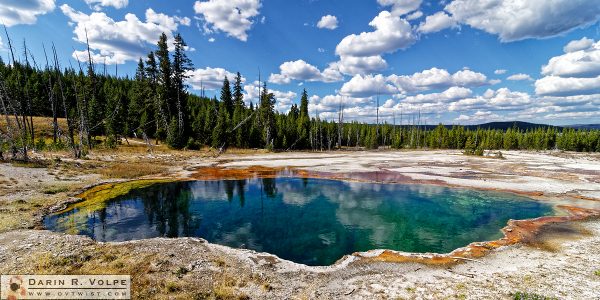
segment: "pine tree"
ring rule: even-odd
[[[246,136],[247,132],[247,126],[241,125],[241,126],[237,126],[245,119],[244,112],[244,107],[237,105],[235,105],[231,126],[238,128],[232,133],[234,138],[234,143],[237,148],[242,148],[247,146]]]
[[[145,104],[145,101],[148,96],[147,89],[147,84],[145,66],[143,61],[140,57],[135,75],[135,80],[129,94],[129,101],[126,133],[129,135],[133,134],[137,135],[142,132],[147,134],[145,125],[148,121],[148,115],[147,108]],[[142,124],[142,115],[144,116]]]
[[[157,44],[158,48],[155,54],[158,60],[157,84],[157,89],[158,105],[164,115],[166,120],[170,120],[176,110],[173,104],[172,97],[173,86],[172,83],[172,72],[166,34],[162,33]]]
[[[248,147],[247,134],[248,136],[248,126],[240,125],[246,118],[245,111],[245,107],[243,99],[243,94],[242,79],[241,74],[237,72],[234,84],[233,91],[233,96],[234,108],[231,126],[234,127],[239,126],[234,132],[233,132],[235,141],[234,142],[235,146],[241,148]]]
[[[102,121],[106,113],[111,113],[105,107],[108,100],[102,94],[98,85],[100,83],[94,72],[93,63],[88,63],[86,86],[82,91],[86,95],[82,95],[82,99],[85,99],[83,107],[85,116],[87,117],[86,124],[91,131],[87,133],[92,136],[102,135],[102,126],[98,126]],[[89,139],[88,143],[92,141]]]
[[[169,146],[170,147],[176,149],[180,149],[184,147],[183,141],[183,137],[179,134],[178,126],[178,122],[176,118],[174,116],[169,124],[169,128],[167,130],[168,134],[167,135],[166,142]]]
[[[148,87],[149,93],[146,104],[146,107],[151,108],[152,114],[145,117],[154,120],[155,127],[153,131],[146,133],[150,136],[154,137],[157,144],[159,139],[164,137],[168,123],[167,116],[161,105],[160,99],[158,96],[158,82],[159,72],[155,54],[151,51],[148,55],[146,62],[146,74],[148,81]]]
[[[234,84],[233,93],[233,95],[234,105],[239,106],[243,108],[245,105],[244,106],[243,95],[242,78],[241,73],[237,72]]]
[[[106,118],[105,124],[106,144],[109,147],[116,147],[120,137],[123,133],[126,118],[125,101],[125,96],[122,87],[111,79],[105,82],[106,89],[105,87],[107,102],[106,106],[107,112],[111,113]]]
[[[290,109],[287,115],[285,122],[285,135],[289,144],[285,146],[286,149],[291,148],[295,148],[299,140],[297,128],[298,120],[300,113],[298,106],[295,104],[293,104]]]
[[[188,72],[193,69],[193,65],[191,61],[185,53],[187,46],[180,34],[177,34],[174,39],[174,47],[172,71],[173,73],[174,96],[178,129],[178,135],[183,138],[187,127],[187,117],[188,113],[187,106],[187,91],[185,81],[189,77]]]
[[[263,84],[263,89],[261,92],[261,99],[259,108],[259,116],[260,124],[263,129],[263,140],[264,144],[267,149],[271,149],[273,147],[273,143],[275,136],[275,111],[274,113],[275,98],[273,94],[269,93],[265,81]]]
[[[308,139],[310,130],[310,118],[308,110],[308,96],[306,90],[304,88],[301,98],[300,111],[298,121],[297,129],[297,133],[299,141],[298,140],[297,146],[302,149],[309,148],[310,144]]]
[[[213,148],[219,148],[226,146],[227,140],[227,130],[229,126],[229,118],[226,107],[224,103],[220,103],[218,115],[216,124],[214,127],[212,134],[212,142],[211,144]]]
[[[204,122],[205,120],[204,127],[205,140],[202,141],[203,144],[210,145],[212,144],[212,134],[216,123],[215,116],[219,117],[218,116],[219,104],[215,97],[211,100],[209,100],[207,107],[205,111]]]
[[[261,143],[261,130],[259,122],[259,118],[256,111],[259,108],[255,108],[253,103],[251,102],[248,110],[246,118],[254,114],[249,123],[248,138],[248,143],[250,148],[256,148],[260,147]]]
[[[225,76],[222,87],[220,97],[221,102],[224,104],[228,114],[231,116],[233,115],[234,105],[230,84],[228,79],[227,76]]]
[[[158,48],[156,55],[159,61],[158,92],[159,106],[166,116],[166,119],[170,120],[166,133],[167,135],[166,140],[168,145],[172,148],[179,149],[185,147],[183,139],[184,135],[182,115],[182,110],[181,103],[177,98],[178,90],[174,81],[174,75],[169,53],[166,34],[162,33],[157,44]]]
[[[262,147],[282,149],[332,149],[336,144],[377,149],[378,143],[395,148],[412,148],[419,147],[465,149],[465,153],[481,155],[484,150],[509,149],[532,150],[557,149],[571,151],[600,151],[600,131],[567,128],[559,129],[551,127],[522,130],[516,125],[507,130],[481,129],[474,131],[462,126],[454,126],[449,130],[441,124],[432,130],[415,126],[393,127],[387,123],[380,124],[378,135],[374,125],[355,121],[340,126],[333,121],[321,120],[317,114],[311,120],[308,110],[308,94],[304,89],[299,105],[292,105],[288,112],[278,112],[274,110],[275,98],[264,85],[257,104],[244,105],[241,73],[237,73],[233,84],[227,81],[222,90],[221,101],[188,94],[185,83],[191,64],[185,53],[186,45],[180,35],[175,36],[174,52],[169,53],[166,34],[159,39],[158,52],[150,52],[147,58],[138,62],[135,78],[119,77],[95,72],[93,62],[76,70],[72,67],[62,70],[58,63],[43,69],[31,66],[27,60],[21,62],[14,60],[8,65],[0,61],[0,71],[3,94],[0,100],[8,106],[2,112],[15,124],[7,125],[8,133],[0,134],[0,151],[9,151],[16,157],[34,144],[32,115],[56,118],[67,117],[67,132],[62,136],[58,125],[51,130],[55,138],[54,149],[62,149],[65,140],[77,158],[85,152],[83,145],[92,145],[86,130],[93,135],[105,135],[108,146],[116,146],[119,138],[141,133],[167,142],[171,147],[196,149],[203,145],[249,147]],[[45,149],[44,140],[40,137],[34,145],[39,149]]]
[[[467,139],[464,149],[464,153],[468,155],[472,155],[475,153],[476,145],[472,137],[470,135]]]

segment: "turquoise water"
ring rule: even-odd
[[[264,179],[180,182],[156,184],[116,198],[94,212],[75,209],[59,214],[47,216],[45,226],[50,230],[90,236],[97,241],[122,241],[158,237],[178,237],[187,236],[200,237],[214,243],[272,253],[282,258],[309,265],[330,265],[346,254],[374,249],[390,249],[411,252],[449,252],[472,242],[496,239],[502,236],[500,230],[511,219],[523,219],[552,214],[552,206],[513,194],[421,185],[360,183],[319,179],[278,178]]]

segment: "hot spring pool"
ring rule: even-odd
[[[44,221],[46,228],[55,231],[86,235],[98,241],[123,241],[159,237],[200,237],[217,244],[271,253],[288,260],[309,265],[330,265],[347,253],[376,249],[389,249],[410,252],[449,252],[472,242],[496,239],[502,236],[500,229],[506,225],[509,219],[527,219],[552,214],[553,206],[527,198],[507,193],[448,188],[440,186],[364,183],[319,179],[283,178],[159,183],[132,191],[100,205],[82,206],[47,216]]]

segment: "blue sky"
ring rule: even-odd
[[[166,32],[170,37],[179,31],[190,47],[189,54],[196,68],[190,75],[189,85],[196,94],[202,83],[210,96],[217,92],[223,78],[241,72],[245,81],[246,100],[256,102],[258,71],[277,97],[277,110],[286,111],[292,103],[298,103],[302,89],[306,88],[311,97],[310,112],[325,118],[337,118],[337,111],[342,103],[346,120],[372,121],[377,110],[376,99],[379,94],[380,115],[390,122],[401,115],[421,113],[428,123],[474,124],[491,121],[516,120],[555,124],[600,123],[600,0],[454,0],[438,1],[416,0],[204,0],[200,1],[62,0],[0,0],[0,21],[7,25],[12,41],[20,50],[24,38],[39,62],[43,61],[42,45],[56,44],[62,65],[76,64],[75,57],[85,61],[85,32],[86,28],[98,71],[106,61],[108,72],[133,75],[138,57],[153,49],[159,33]],[[6,61],[6,37],[2,36],[1,54]]]

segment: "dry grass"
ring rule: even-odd
[[[28,161],[12,161],[11,164],[16,167],[33,168],[46,168],[50,166],[51,162],[44,160],[30,160]]]
[[[212,295],[211,295],[214,299],[233,300],[237,300],[250,299],[245,293],[241,292],[236,288],[244,286],[247,284],[247,279],[239,277],[236,273],[233,274],[227,271],[227,268],[221,268],[222,271],[214,276]]]
[[[0,232],[24,228],[34,228],[39,225],[39,219],[46,209],[65,201],[69,197],[67,193],[79,190],[90,182],[73,179],[81,174],[86,165],[70,162],[63,162],[59,160],[33,160],[28,162],[13,162],[2,165],[2,170],[6,170],[6,174],[0,174]]]
[[[68,186],[64,185],[52,185],[47,187],[42,190],[42,193],[52,195],[64,192],[68,192],[70,189]]]
[[[4,232],[21,228],[31,228],[35,226],[36,214],[44,207],[48,207],[65,200],[65,194],[59,193],[55,195],[47,195],[44,197],[41,196],[26,200],[19,200],[8,202],[4,201],[0,201],[0,232]]]
[[[33,264],[26,270],[20,270],[38,274],[118,274],[131,275],[132,285],[132,299],[250,299],[247,295],[237,290],[242,283],[242,279],[236,277],[236,271],[222,270],[214,274],[203,274],[207,280],[196,282],[197,278],[186,275],[177,274],[167,270],[175,267],[166,254],[152,250],[142,254],[133,247],[125,245],[96,245],[94,246],[85,246],[81,249],[76,251],[68,251],[64,254],[58,254],[41,251],[32,257]]]
[[[158,285],[150,279],[148,275],[151,268],[151,262],[155,260],[155,254],[134,254],[125,247],[95,246],[97,247],[87,247],[75,253],[63,255],[58,255],[46,252],[37,254],[34,258],[35,264],[32,271],[36,274],[118,274],[131,275],[132,281],[132,299],[145,299],[155,297],[157,291],[159,294],[163,292],[151,287]]]
[[[51,137],[53,132],[52,117],[33,117],[34,132],[37,138],[39,136]],[[66,119],[62,118],[58,118],[58,124],[64,133],[67,131],[67,124]],[[5,115],[0,115],[0,127],[5,128],[6,126],[6,120]],[[10,116],[10,121],[14,123],[14,116]]]
[[[146,162],[125,162],[121,163],[117,163],[111,164],[107,167],[103,168],[97,170],[99,174],[106,178],[120,178],[131,179],[138,178],[146,176],[159,174],[165,172],[167,169],[167,167],[161,164]]]
[[[224,153],[229,154],[241,155],[252,154],[262,154],[269,153],[269,151],[265,149],[254,149],[234,148],[228,148],[226,152]]]
[[[94,138],[95,145],[90,154],[105,155],[124,155],[128,156],[135,155],[145,155],[150,154],[159,155],[169,155],[176,156],[171,159],[181,158],[198,157],[214,157],[219,155],[218,150],[208,147],[204,147],[198,150],[177,150],[171,149],[165,144],[161,142],[157,145],[155,140],[149,139],[151,146],[147,145],[143,139],[137,138],[122,138],[119,142],[116,148],[106,148],[103,143],[105,137],[99,136]],[[33,117],[33,121],[36,141],[43,137],[46,145],[52,144],[52,117]],[[228,148],[226,152],[228,154],[240,155],[268,153],[268,151],[263,149],[248,149]],[[43,149],[43,152],[50,155],[65,156],[70,156],[69,150],[55,150]],[[67,128],[66,119],[59,117],[58,122],[63,133],[67,132]],[[3,115],[0,115],[0,128],[6,127],[6,120]],[[75,142],[78,142],[78,136],[76,131]]]
[[[558,298],[550,297],[549,297],[533,293],[525,292],[517,292],[513,295],[513,299],[518,300],[553,300]]]

